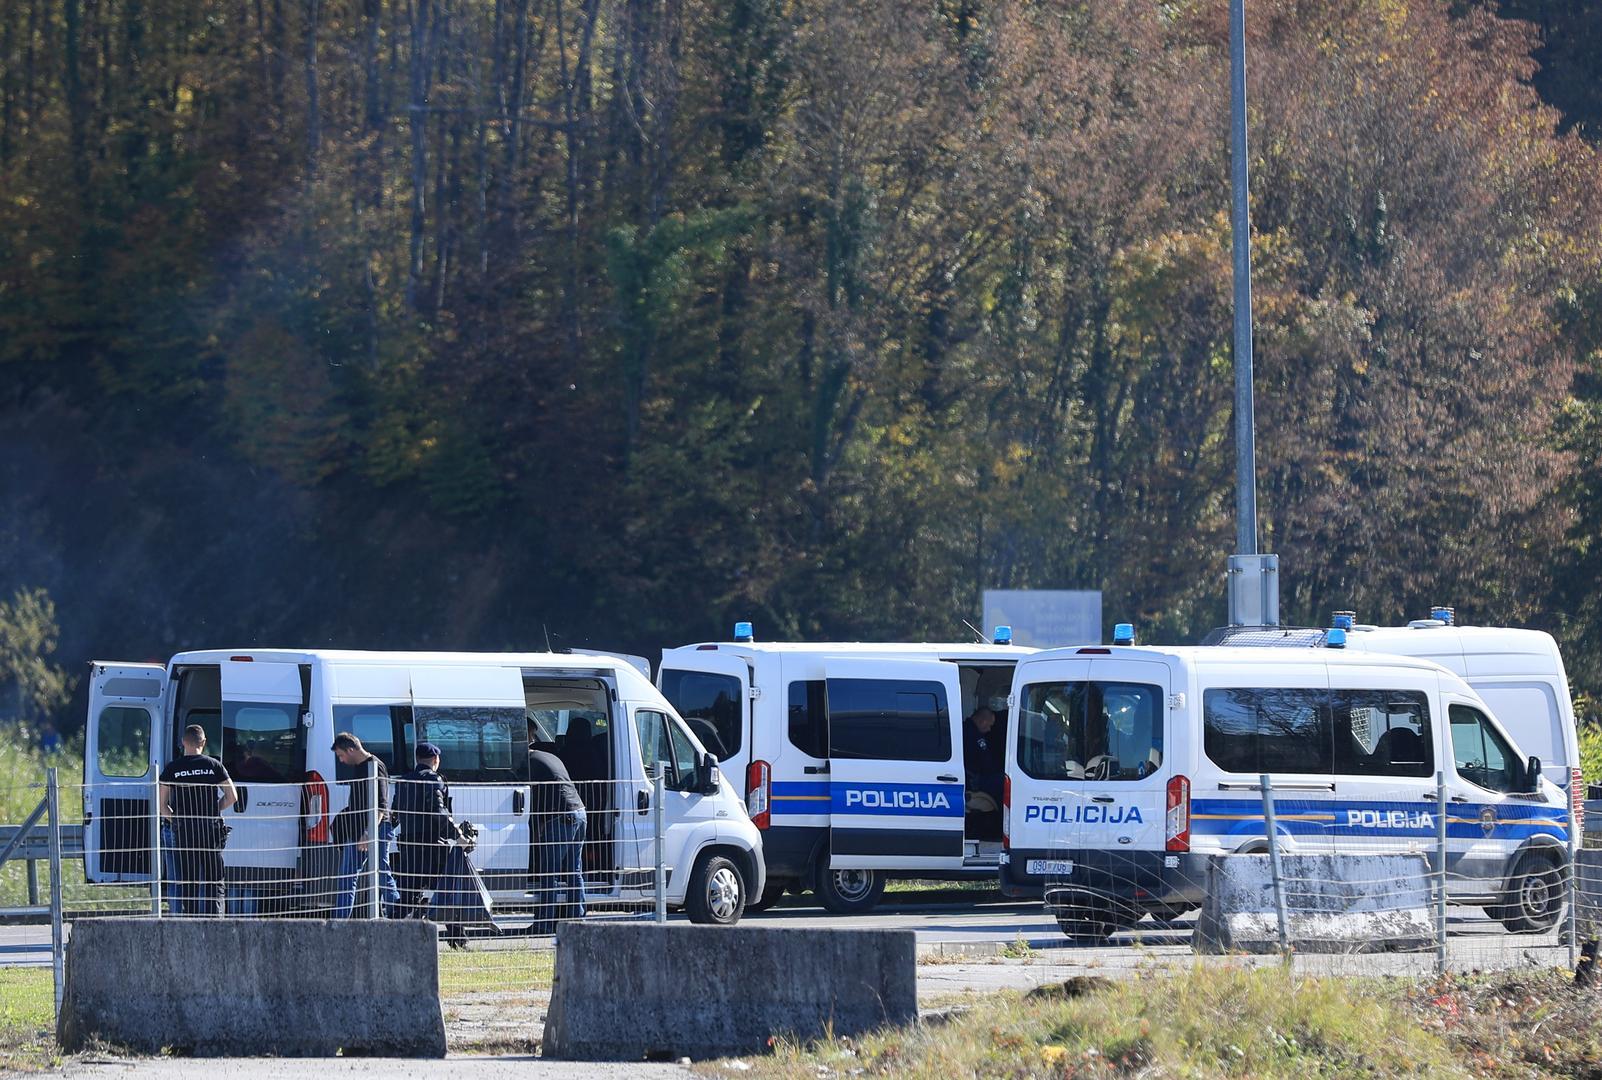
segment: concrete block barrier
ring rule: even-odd
[[[886,1025],[912,1023],[917,1017],[915,935],[911,930],[853,930],[680,926],[620,923],[565,923],[558,928],[555,983],[545,1025],[542,1052],[545,1057],[575,1060],[632,1060],[686,1056],[697,1059],[768,1051],[772,1035],[808,1040],[826,1034],[853,1035]]]
[[[413,1057],[443,1057],[447,1046],[439,997],[437,935],[433,924],[417,921],[347,921],[137,918],[77,920],[66,950],[65,995],[56,1027],[63,1050],[75,1052],[101,1042],[146,1053],[170,1051],[198,1056],[331,1056],[337,1053]]]
[[[1282,855],[1289,944],[1295,951],[1307,953],[1339,953],[1424,950],[1434,946],[1435,930],[1428,858],[1422,855]],[[1192,940],[1196,952],[1273,952],[1279,949],[1279,929],[1269,855],[1218,856],[1209,863],[1206,895]]]

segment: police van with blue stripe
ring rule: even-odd
[[[1001,854],[1001,797],[1006,704],[1016,663],[1034,650],[1011,645],[1005,627],[991,644],[770,643],[753,641],[750,623],[740,623],[734,641],[701,643],[663,650],[658,686],[737,785],[743,776],[747,813],[762,832],[768,887],[749,906],[758,911],[788,892],[812,891],[834,913],[862,912],[876,906],[888,878],[994,878]],[[978,775],[965,756],[964,722],[982,708],[994,709],[994,775]]]
[[[1343,649],[1345,632],[1329,631],[1319,649],[1134,646],[1131,628],[1121,623],[1112,645],[1043,651],[1018,663],[1014,676],[1001,879],[1005,894],[1044,896],[1065,934],[1094,940],[1131,925],[1147,913],[1169,918],[1201,903],[1209,856],[1267,851],[1261,775],[1271,776],[1281,850],[1299,853],[1427,853],[1436,849],[1437,773],[1445,777],[1450,901],[1481,907],[1515,933],[1547,930],[1559,920],[1575,824],[1567,793],[1544,776],[1540,758],[1527,756],[1480,695],[1462,677],[1427,659]]]

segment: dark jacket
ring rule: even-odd
[[[530,779],[533,785],[533,809],[535,814],[547,814],[581,812],[585,809],[582,801],[563,761],[554,754],[538,750],[530,750],[529,755]]]
[[[350,793],[349,804],[334,819],[331,830],[333,842],[337,844],[352,843],[366,838],[371,808],[370,792],[372,786],[367,773],[370,764],[376,764],[378,772],[379,821],[385,821],[389,816],[389,777],[382,759],[370,757],[357,767],[360,774],[357,778],[342,782]]]
[[[420,766],[398,778],[395,783],[394,804],[395,821],[403,844],[448,844],[456,834],[456,826],[450,814],[449,790],[446,782],[435,769]]]
[[[1003,773],[1003,736],[999,722],[993,724],[988,734],[981,734],[969,719],[963,723],[964,749],[964,768],[967,773],[984,776],[997,775]]]

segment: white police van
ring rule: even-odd
[[[442,749],[441,771],[451,785],[454,816],[479,828],[474,860],[501,909],[525,905],[535,872],[528,756],[531,744],[563,758],[589,811],[583,862],[588,898],[600,904],[640,902],[654,895],[653,779],[657,761],[666,762],[664,821],[668,903],[686,908],[694,921],[734,923],[766,881],[759,834],[712,758],[633,660],[604,655],[365,652],[319,650],[248,649],[181,652],[165,664],[92,663],[85,769],[85,876],[93,883],[148,882],[151,785],[163,766],[180,753],[180,733],[193,723],[207,730],[207,753],[220,758],[237,785],[240,800],[226,816],[233,830],[224,854],[232,912],[271,913],[295,910],[329,847],[331,816],[345,806],[347,773],[330,750],[335,733],[349,730],[396,775],[411,769],[414,744],[428,740]]]
[[[1449,899],[1482,907],[1514,931],[1544,930],[1558,920],[1570,857],[1572,818],[1565,793],[1542,776],[1539,760],[1526,757],[1487,704],[1461,677],[1427,660],[1333,649],[1115,646],[1044,651],[1018,663],[1013,685],[1013,731],[1007,757],[1007,848],[1000,867],[1003,892],[1015,896],[1043,895],[1070,937],[1095,938],[1132,924],[1147,912],[1166,917],[1201,903],[1209,856],[1267,850],[1259,775],[1269,773],[1276,793],[1277,830],[1286,851],[1308,853],[1428,852],[1434,849],[1436,773],[1444,770],[1448,799]],[[1114,641],[1133,641],[1129,625],[1121,623]]]
[[[1005,741],[1006,703],[1016,662],[1034,650],[1009,645],[1010,631],[998,627],[996,644],[769,643],[752,641],[750,623],[739,623],[732,642],[703,643],[664,650],[657,684],[734,777],[743,777],[747,811],[763,834],[769,886],[753,907],[766,907],[786,891],[813,890],[832,913],[862,912],[876,906],[888,877],[993,878],[1001,849],[1000,814],[1001,774],[975,778],[977,788],[993,787],[991,796],[970,788],[964,750],[964,720],[981,706],[992,707],[998,720],[989,738]]]

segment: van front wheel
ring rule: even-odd
[[[1564,903],[1562,872],[1549,856],[1532,852],[1521,857],[1512,878],[1506,902],[1498,913],[1505,927],[1512,933],[1539,933],[1549,930],[1558,920]]]
[[[685,909],[691,922],[697,924],[732,925],[738,922],[746,907],[746,885],[738,869],[730,859],[720,855],[709,855],[698,862],[691,876],[685,904]]]
[[[886,881],[882,874],[874,870],[856,869],[831,870],[820,866],[817,877],[816,892],[824,908],[834,914],[841,915],[865,913],[878,905],[884,892]]]

